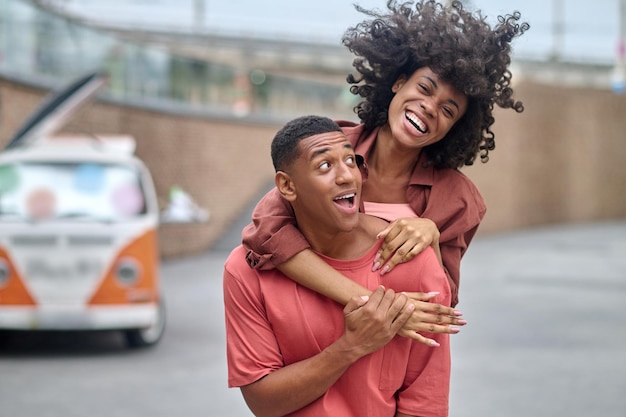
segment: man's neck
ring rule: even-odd
[[[384,220],[360,213],[358,226],[351,231],[328,234],[322,233],[318,230],[301,230],[304,235],[310,244],[312,249],[330,258],[341,260],[350,260],[357,259],[366,254],[377,241],[376,236],[388,223]]]

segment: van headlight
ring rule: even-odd
[[[117,262],[116,271],[115,271],[117,280],[122,284],[126,286],[130,286],[136,284],[139,280],[141,276],[141,265],[136,259],[127,257],[126,258],[122,258]]]
[[[4,259],[0,258],[0,288],[6,285],[10,277],[11,272],[8,264]]]

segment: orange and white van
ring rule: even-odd
[[[159,211],[153,183],[148,169],[134,154],[134,140],[130,137],[97,138],[92,136],[52,137],[51,133],[89,96],[93,95],[104,83],[104,76],[93,74],[82,79],[48,101],[40,113],[32,118],[0,154],[0,329],[37,330],[122,330],[130,347],[155,345],[165,330],[165,311],[159,278],[159,264],[157,234]]]

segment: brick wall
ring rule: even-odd
[[[523,82],[516,86],[517,97],[525,102],[526,111],[520,115],[512,111],[497,111],[494,128],[497,146],[487,165],[477,162],[463,171],[477,183],[490,208],[479,233],[492,233],[552,223],[577,222],[626,217],[626,116],[626,97],[591,89],[562,88]],[[208,250],[272,180],[273,174],[269,153],[269,143],[280,124],[244,123],[240,121],[178,114],[100,101],[84,106],[64,130],[68,132],[117,133],[133,135],[137,141],[137,154],[152,171],[159,197],[165,203],[169,186],[180,185],[202,206],[210,209],[211,219],[207,224],[163,225],[160,230],[161,251],[164,258]],[[0,144],[5,142],[47,94],[46,90],[0,78]]]

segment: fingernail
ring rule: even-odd
[[[372,272],[374,272],[380,268],[380,262],[376,261],[378,262],[375,262],[372,268]]]
[[[454,313],[455,316],[462,316],[463,314],[462,312],[455,310]]]
[[[438,292],[434,291],[432,292],[428,292],[427,295],[431,296],[435,296],[441,294]]]
[[[367,302],[369,300],[369,296],[365,295],[364,295],[360,297],[362,300]]]
[[[430,346],[433,347],[439,347],[440,345],[440,344],[433,340],[432,339],[429,343]]]
[[[457,321],[459,325],[463,325],[467,324],[467,321],[463,319],[461,319]]]
[[[381,234],[380,233],[376,235],[376,239],[380,239],[381,238]]]
[[[385,265],[382,270],[381,269],[380,275],[385,275],[389,270],[390,269],[388,265]]]
[[[455,333],[453,334],[459,333],[460,329],[455,327],[451,327],[450,330],[451,333]]]

